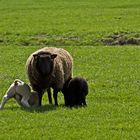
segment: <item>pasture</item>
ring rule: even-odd
[[[18,78],[28,83],[25,67],[26,60],[31,53],[38,49],[46,46],[61,47],[70,52],[74,59],[73,74],[75,76],[82,76],[88,80],[89,88],[89,93],[87,97],[87,107],[69,109],[71,108],[64,107],[64,101],[62,93],[59,93],[58,101],[59,105],[58,107],[48,104],[47,94],[45,93],[43,97],[43,106],[39,108],[26,109],[19,107],[14,100],[10,100],[5,106],[4,110],[0,111],[0,139],[19,139],[24,140],[28,139],[69,140],[73,139],[88,140],[122,140],[131,140],[140,138],[140,53],[140,27],[140,1],[120,0],[85,0],[51,0],[26,0],[22,1],[14,0],[0,0],[0,80],[0,100],[9,86],[13,81],[14,79]]]

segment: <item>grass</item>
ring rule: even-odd
[[[0,0],[0,14],[1,18],[0,23],[0,93],[0,101],[11,83],[14,79],[18,78],[28,83],[28,81],[25,70],[25,64],[29,55],[36,50],[45,46],[50,46],[63,47],[73,55],[74,63],[73,76],[82,76],[88,80],[89,88],[89,94],[87,97],[87,102],[88,106],[84,108],[74,108],[70,109],[63,106],[64,102],[63,96],[60,92],[58,99],[59,103],[59,108],[48,104],[47,94],[44,94],[43,99],[43,106],[39,108],[24,109],[18,106],[14,100],[10,100],[5,106],[4,110],[0,111],[0,139],[19,139],[23,140],[30,139],[61,140],[65,139],[96,140],[104,139],[105,140],[134,140],[132,139],[138,140],[140,137],[140,95],[140,49],[139,45],[140,31],[139,25],[140,21],[140,9],[139,11],[140,1],[136,0],[132,2],[129,0],[105,0],[107,1],[99,0],[76,0],[51,0],[26,0],[22,1],[14,0]],[[132,43],[127,43],[121,44],[120,41],[122,38],[124,42],[136,41],[135,45],[129,45]],[[123,46],[105,46],[110,45],[125,45]]]
[[[10,44],[26,46],[31,45],[41,45],[39,46],[50,45],[57,46],[74,45],[78,46],[85,45],[98,45],[103,44],[102,39],[106,38],[107,36],[115,33],[126,32],[131,36],[131,34],[137,35],[137,38],[140,38],[140,31],[139,26],[140,12],[139,8],[140,4],[140,0],[135,0],[133,3],[128,0],[125,1],[121,0],[115,0],[113,1],[109,0],[105,1],[101,0],[80,0],[76,1],[72,0],[52,0],[54,1],[46,0],[47,1],[41,0],[40,1],[24,0],[23,2],[15,0],[6,0],[8,1],[1,0],[0,3],[1,7],[0,8],[1,15],[0,28],[0,43],[9,45]],[[136,36],[132,36],[133,38]]]
[[[60,106],[58,107],[48,105],[47,97],[46,93],[43,98],[43,107],[35,109],[23,109],[18,106],[14,100],[9,101],[4,110],[0,112],[0,124],[1,132],[0,139],[6,138],[9,139],[29,139],[139,139],[140,135],[139,136],[140,124],[139,122],[140,114],[139,110],[140,106],[140,96],[139,92],[140,80],[139,68],[140,59],[139,55],[140,51],[139,47],[128,46],[122,47],[106,47],[102,46],[98,47],[91,47],[83,46],[79,47],[73,46],[63,47],[70,52],[74,59],[74,76],[82,76],[88,79],[89,87],[89,93],[87,100],[88,107],[84,108],[76,108],[70,109],[63,106],[64,103],[62,94],[59,94],[59,102]],[[6,46],[7,51],[3,52],[5,46],[1,46],[0,49],[1,63],[4,64],[0,68],[1,82],[0,80],[1,98],[11,82],[16,78],[20,78],[28,82],[25,73],[24,65],[29,54],[40,47],[30,47]]]

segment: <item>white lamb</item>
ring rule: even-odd
[[[38,106],[39,104],[39,102],[38,93],[34,91],[30,91],[32,90],[30,89],[29,85],[18,79],[16,79],[10,86],[6,93],[3,97],[2,101],[0,105],[0,109],[3,109],[6,102],[11,98],[15,98],[15,99],[19,105],[23,106],[24,107]]]

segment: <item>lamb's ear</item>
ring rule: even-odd
[[[51,59],[53,59],[57,57],[57,54],[52,54],[51,57]]]
[[[38,54],[34,54],[33,56],[36,60],[39,56]]]
[[[14,82],[14,86],[17,86],[18,85],[18,81],[16,79]]]

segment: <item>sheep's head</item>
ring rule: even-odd
[[[44,53],[40,53],[38,54],[34,54],[33,56],[36,62],[36,68],[39,73],[43,76],[46,76],[50,74],[53,70],[53,64],[54,60],[57,56],[57,54]]]

